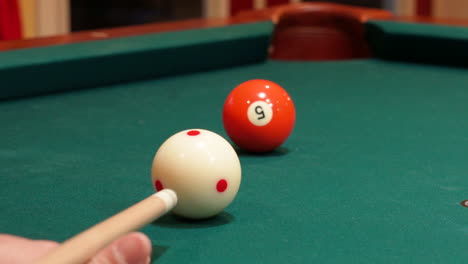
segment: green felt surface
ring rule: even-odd
[[[468,29],[467,27],[414,23],[410,23],[390,21],[369,21],[366,25],[367,34],[370,46],[375,56],[387,59],[413,61],[427,63],[463,66],[468,66]]]
[[[273,29],[272,22],[261,22],[223,27],[154,34],[64,45],[30,49],[26,49],[0,53],[0,100],[48,93],[94,87],[107,84],[153,78],[163,76],[228,67],[266,60],[270,36]]]
[[[96,88],[0,102],[0,231],[28,237],[62,241],[153,193],[150,177],[151,160],[159,145],[172,134],[187,128],[205,128],[225,135],[221,119],[223,101],[232,88],[247,79],[262,78],[277,82],[288,90],[296,104],[297,124],[289,140],[278,151],[265,155],[251,155],[240,152],[243,178],[239,193],[232,205],[216,218],[195,222],[183,221],[169,215],[142,229],[153,240],[154,260],[159,263],[465,263],[468,256],[465,246],[468,241],[468,209],[461,206],[460,201],[467,199],[468,151],[468,75],[465,68],[426,65],[374,59],[330,62],[292,62],[264,61],[264,47],[271,24],[258,24],[237,28],[243,37],[259,34],[257,40],[247,37],[244,48],[254,43],[256,48],[242,61],[258,63],[228,67],[237,55],[224,48],[240,42],[224,41],[221,33],[213,35],[207,48],[215,46],[226,55],[224,67],[210,68],[187,68],[184,74],[130,82],[119,82],[110,69],[99,69],[107,74],[90,76]],[[70,76],[76,68],[84,69],[81,61],[97,59],[108,65],[121,56],[120,39],[105,44],[117,49],[105,56],[79,54],[67,65],[61,65],[64,76]],[[0,54],[4,65],[21,62],[14,54],[28,54],[60,61],[55,55],[71,46],[53,47]],[[58,77],[57,81],[48,75],[55,91],[79,87],[82,75],[75,78]],[[206,37],[204,30],[183,33],[197,36],[178,40],[192,47],[199,33]],[[35,94],[51,91],[39,81],[30,87]],[[131,53],[126,59],[138,58],[152,47],[141,42],[141,52]],[[8,67],[28,77],[30,65],[26,62],[22,67]],[[147,63],[142,63],[138,69],[128,68],[139,78],[138,71],[149,72]],[[12,83],[6,74],[1,76],[1,90]],[[100,42],[92,42],[86,50],[91,53]],[[136,49],[137,42],[124,45],[124,49]],[[47,66],[43,71],[49,75],[51,68]],[[174,61],[175,69],[184,65]]]
[[[247,79],[264,78],[275,81],[287,88],[295,102],[297,111],[297,125],[292,135],[283,147],[272,154],[260,156],[239,153],[244,173],[240,191],[233,204],[217,218],[199,222],[187,222],[168,216],[148,226],[143,231],[153,239],[156,263],[464,263],[468,257],[465,246],[468,241],[468,210],[458,203],[467,198],[468,152],[468,89],[468,76],[465,69],[388,62],[376,60],[357,60],[348,62],[308,63],[267,61],[266,63],[160,79],[116,85],[89,90],[4,102],[0,106],[1,139],[0,146],[0,213],[0,231],[29,237],[62,240],[151,194],[150,171],[151,161],[158,146],[170,135],[182,129],[197,127],[210,129],[223,135],[221,113],[223,102],[231,88]]]

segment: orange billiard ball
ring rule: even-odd
[[[271,81],[259,79],[244,82],[233,89],[226,99],[223,110],[223,121],[224,127],[228,135],[235,144],[242,149],[251,152],[268,152],[274,150],[285,142],[294,128],[295,120],[295,109],[293,101],[287,92],[279,85]]]

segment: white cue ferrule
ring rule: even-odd
[[[177,203],[178,199],[176,194],[173,190],[169,189],[164,189],[154,194],[154,196],[160,198],[163,202],[164,203],[166,208],[165,213],[169,211],[173,208],[174,208]]]

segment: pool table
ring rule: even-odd
[[[153,261],[159,263],[467,263],[468,253],[468,174],[468,27],[421,22],[425,19],[395,18],[386,11],[319,3],[279,7],[257,15],[247,14],[223,20],[180,22],[76,33],[66,36],[2,43],[0,55],[0,232],[35,238],[62,241],[154,193],[150,172],[153,156],[163,141],[176,132],[190,128],[205,128],[226,137],[221,116],[224,100],[235,86],[249,79],[268,79],[283,86],[295,102],[297,117],[293,133],[281,147],[270,153],[254,154],[237,149],[242,168],[242,181],[239,192],[232,204],[216,217],[200,221],[188,221],[169,214],[142,229],[153,241]]]

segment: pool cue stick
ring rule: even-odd
[[[57,248],[39,260],[36,264],[82,264],[89,260],[103,248],[118,238],[127,233],[141,228],[171,210],[177,203],[177,196],[175,192],[169,189],[165,189],[154,194],[132,206],[84,231],[66,241]]]

